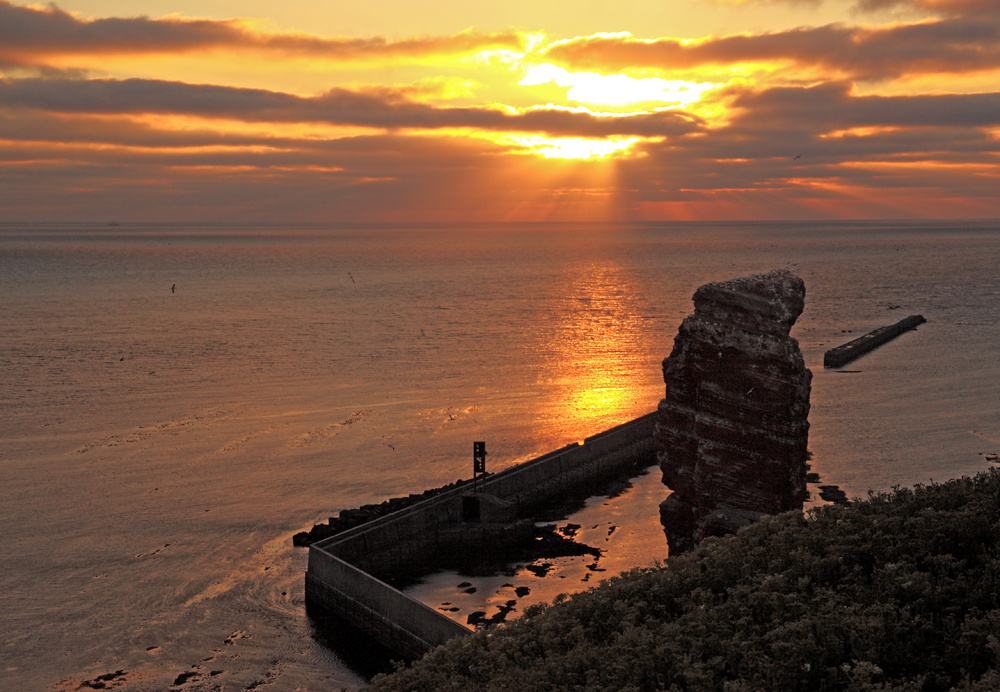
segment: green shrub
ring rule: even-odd
[[[731,537],[705,540],[697,551],[672,558],[664,565],[630,571],[555,605],[528,609],[522,617],[501,627],[448,643],[409,667],[371,681],[372,691],[467,690],[709,690],[727,692],[758,690],[986,691],[1000,689],[1000,471],[992,470],[971,478],[877,494],[848,507],[826,506],[813,511],[768,517]]]

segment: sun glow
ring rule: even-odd
[[[530,153],[537,154],[547,158],[576,159],[597,159],[625,153],[635,143],[640,139],[636,137],[596,139],[580,138],[552,138],[534,135],[504,135],[490,138],[504,144],[517,146]]]
[[[524,78],[518,84],[522,86],[536,86],[552,84],[568,89],[566,95],[568,99],[576,102],[618,106],[652,102],[664,103],[679,107],[685,107],[700,100],[703,94],[717,86],[713,83],[678,80],[667,80],[659,78],[633,78],[623,74],[607,75],[590,72],[572,72],[548,63],[542,63],[529,68]]]
[[[572,425],[581,437],[628,417],[648,394],[641,391],[641,378],[635,374],[641,371],[644,350],[642,342],[643,320],[634,314],[636,281],[623,266],[614,261],[594,261],[566,278],[563,290],[568,298],[554,311],[551,323],[552,343],[547,345],[553,354],[548,373],[559,386],[555,389],[560,409],[572,419]]]

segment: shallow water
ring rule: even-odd
[[[345,508],[433,487],[469,475],[470,440],[487,440],[491,469],[503,468],[654,409],[662,391],[660,364],[699,284],[787,266],[807,282],[806,310],[793,330],[814,373],[810,437],[813,471],[852,494],[977,472],[1000,450],[1000,361],[998,354],[1000,231],[996,225],[829,225],[308,229],[304,228],[0,226],[0,498],[3,689],[71,689],[109,673],[120,689],[163,689],[184,675],[183,689],[243,689],[255,683],[302,689],[356,688],[364,682],[315,638],[301,600],[306,551],[290,547],[290,535]],[[554,568],[542,582],[582,584],[662,557],[666,550],[629,548],[628,535],[657,536],[655,474],[623,497],[591,501],[596,516],[580,522],[595,542],[614,524],[600,573],[579,565]],[[916,312],[929,322],[838,372],[822,369],[822,351]],[[502,595],[484,588],[477,598],[494,605]],[[434,592],[427,600],[436,607],[450,598]]]

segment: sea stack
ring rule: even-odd
[[[793,273],[783,270],[703,285],[693,294],[694,312],[681,323],[670,355],[662,362],[667,394],[659,404],[656,434],[658,457],[664,482],[673,492],[659,507],[671,554],[695,548],[703,538],[732,533],[762,516],[802,508],[806,495],[806,469],[811,372],[806,368],[797,342],[789,333],[804,307],[805,283]]]

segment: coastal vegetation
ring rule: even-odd
[[[846,507],[833,505],[766,518],[730,537],[706,539],[695,552],[672,557],[664,564],[627,572],[583,593],[557,598],[553,604],[529,607],[516,621],[449,642],[407,667],[373,679],[370,689],[377,692],[433,690],[710,690],[748,692],[752,690],[979,691],[1000,690],[1000,472],[996,468],[973,477],[870,495]]]

